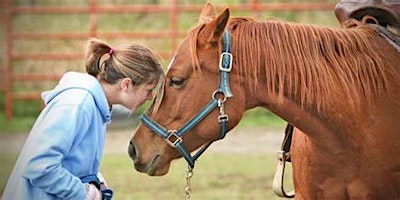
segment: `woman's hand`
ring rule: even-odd
[[[99,172],[98,171],[97,178],[99,179],[100,183],[100,188],[101,190],[108,189],[108,186],[106,181],[102,174]]]
[[[97,189],[95,185],[91,184],[86,184],[86,190],[87,194],[86,196],[86,200],[102,200],[102,195],[100,191],[100,190]]]

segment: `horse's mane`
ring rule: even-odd
[[[238,67],[239,72],[245,80],[252,80],[251,84],[256,88],[258,84],[266,84],[267,92],[277,96],[282,99],[285,95],[290,98],[298,98],[302,106],[316,104],[318,109],[323,109],[327,106],[332,105],[334,97],[339,94],[345,96],[352,107],[359,107],[361,101],[366,100],[368,104],[371,96],[383,92],[390,92],[388,81],[388,73],[392,71],[389,66],[384,65],[381,52],[376,46],[372,38],[378,35],[374,30],[366,26],[348,29],[335,29],[270,20],[262,22],[257,22],[253,20],[238,18],[232,18],[229,27],[232,33],[232,52],[234,56],[234,66]],[[197,69],[200,67],[197,58],[196,41],[202,26],[192,29],[192,59]],[[289,93],[284,93],[284,88],[290,88]],[[261,83],[259,79],[267,81]]]

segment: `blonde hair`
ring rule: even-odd
[[[112,84],[116,83],[119,79],[126,78],[130,78],[134,85],[139,85],[153,83],[158,83],[159,86],[164,80],[164,72],[152,51],[144,46],[136,44],[130,44],[132,45],[117,48],[113,48],[105,42],[99,39],[91,38],[88,41],[85,57],[86,57],[86,72],[105,82]],[[105,59],[106,55],[108,55],[108,59]]]

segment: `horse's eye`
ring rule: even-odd
[[[176,88],[180,88],[184,85],[185,81],[185,79],[181,77],[171,77],[170,79],[169,86],[175,87]]]

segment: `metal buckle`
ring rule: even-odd
[[[232,64],[233,58],[232,54],[228,52],[223,52],[222,54],[221,52],[220,61],[219,70],[225,72],[230,72],[232,68]],[[224,59],[224,55],[230,56],[229,57],[229,64],[228,68],[224,68],[223,63]]]
[[[290,152],[286,152],[281,150],[277,152],[278,156],[278,160],[285,162],[287,162],[290,158],[291,155]]]
[[[224,121],[226,122],[230,120],[229,119],[228,115],[224,114],[220,115],[218,117],[218,122],[220,123]]]
[[[177,144],[183,142],[183,139],[177,135],[176,134],[177,131],[175,130],[168,130],[168,136],[165,140],[169,145],[175,148]]]
[[[220,107],[222,103],[223,103],[225,102],[227,98],[224,93],[217,90],[212,94],[212,98],[218,101],[218,107]],[[220,94],[224,97],[222,98],[217,98],[217,96],[215,95]]]

